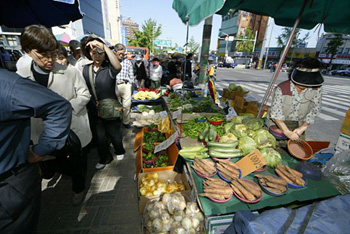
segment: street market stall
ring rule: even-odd
[[[201,221],[207,232],[215,233],[213,227],[222,225],[226,228],[237,211],[246,210],[257,212],[282,207],[297,207],[317,201],[339,195],[340,193],[329,181],[317,177],[313,174],[303,174],[296,169],[304,162],[296,158],[286,149],[277,147],[275,137],[265,128],[263,119],[257,118],[257,109],[252,113],[246,112],[249,102],[244,105],[240,115],[236,117],[229,116],[209,98],[201,97],[193,97],[185,93],[178,94],[172,92],[166,97],[160,97],[164,109],[162,119],[157,125],[143,127],[136,136],[134,149],[137,153],[136,172],[140,183],[145,175],[161,176],[169,183],[175,182],[181,184],[181,190],[158,187],[158,185],[149,188],[147,198],[139,192],[140,202],[140,213],[144,213],[145,221],[144,226],[149,231],[162,232],[149,222],[150,217],[147,213],[147,204],[162,198],[166,193],[179,192],[189,201],[196,201],[205,218],[205,224]],[[156,143],[154,147],[147,144],[152,135],[144,136],[150,132],[166,132],[164,141]],[[315,152],[328,146],[327,142],[309,142]],[[163,152],[167,152],[166,164],[154,164],[154,160]],[[153,156],[147,157],[147,150],[153,150]],[[187,230],[185,226],[177,227]],[[152,161],[151,165],[145,162]],[[282,187],[279,183],[283,183]]]

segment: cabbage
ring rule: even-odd
[[[234,91],[236,87],[237,86],[233,83],[230,83],[228,88],[230,92],[231,91]]]
[[[242,120],[246,117],[239,116],[235,116],[235,117],[231,119],[231,122],[236,123],[242,123]]]
[[[246,118],[242,120],[242,123],[246,125],[248,129],[253,130],[257,130],[263,127],[264,122],[263,121],[261,118]]]
[[[248,129],[246,125],[242,124],[235,124],[234,127],[235,132],[237,132],[238,136],[235,134],[238,138],[239,137],[246,136],[247,135],[247,131]]]
[[[276,141],[275,137],[268,132],[268,130],[264,129],[259,129],[254,133],[252,137],[257,144],[258,149],[269,148],[275,148],[276,146]]]
[[[247,136],[244,136],[239,139],[239,147],[238,147],[242,152],[243,155],[245,155],[251,152],[258,147],[255,141],[251,138]]]
[[[281,163],[282,163],[282,159],[280,153],[275,150],[272,148],[265,148],[261,150],[260,151],[260,152],[266,161],[267,162],[267,166],[272,167],[273,167]]]

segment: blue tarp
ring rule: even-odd
[[[325,233],[335,233],[339,234],[344,233],[350,233],[350,194],[347,194],[311,204],[297,209],[292,209],[282,208],[266,211],[258,215],[254,214],[249,211],[240,211],[235,214],[232,224],[227,229],[224,233],[226,234],[241,233],[249,234],[266,233],[277,233],[275,234],[286,233],[290,234],[299,233],[316,234]]]

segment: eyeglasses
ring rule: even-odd
[[[39,53],[37,51],[33,50],[32,52],[35,54],[38,59],[44,63],[45,62],[49,61],[50,57],[53,60],[57,59],[58,55],[57,51],[56,50],[51,52]]]

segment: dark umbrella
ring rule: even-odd
[[[79,8],[79,4],[77,0],[5,0],[0,2],[0,25],[5,25],[8,27],[18,28],[22,28],[32,24],[40,24],[49,27],[67,24],[71,21],[74,21],[82,18],[82,14]]]

